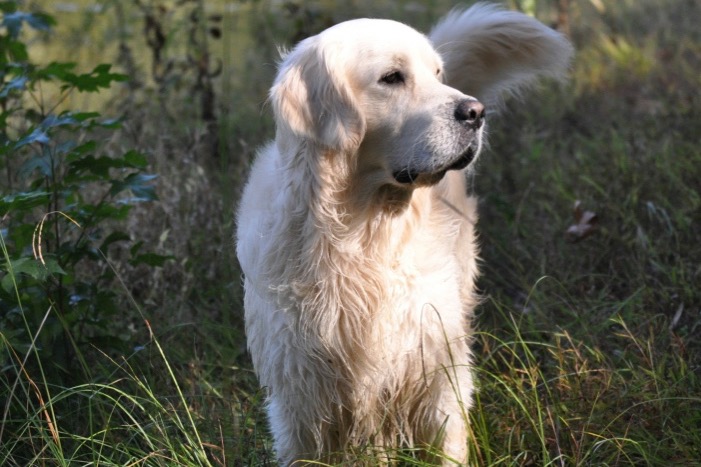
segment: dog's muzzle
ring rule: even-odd
[[[441,180],[448,170],[461,170],[467,167],[474,159],[476,155],[476,151],[471,145],[458,159],[446,168],[429,174],[423,173],[406,168],[393,173],[393,176],[396,181],[401,184],[410,184],[419,181],[423,178],[430,178],[435,183]]]
[[[465,150],[459,156],[442,167],[428,173],[417,170],[407,167],[393,173],[394,179],[401,184],[409,184],[419,182],[424,182],[428,184],[435,183],[441,180],[447,171],[454,170],[461,170],[467,167],[475,158],[479,150],[481,137],[480,131],[484,125],[485,119],[485,109],[483,104],[473,98],[468,98],[458,102],[454,110],[454,119],[462,128],[460,130],[471,134],[470,141]]]

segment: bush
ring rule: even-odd
[[[76,370],[88,376],[89,368],[84,359],[84,351],[94,346],[105,351],[124,350],[127,336],[114,325],[122,314],[123,302],[114,285],[115,272],[107,260],[111,245],[131,243],[131,237],[118,228],[135,204],[156,199],[152,175],[145,172],[148,163],[145,154],[132,150],[116,155],[109,152],[106,142],[120,126],[120,119],[104,118],[101,114],[61,110],[61,104],[71,92],[97,93],[114,83],[126,80],[127,76],[111,72],[111,65],[100,65],[87,73],[78,73],[74,63],[51,63],[40,67],[30,61],[21,33],[25,24],[36,30],[48,30],[55,22],[48,14],[19,12],[14,2],[0,2],[3,29],[0,35],[0,166],[5,172],[0,207],[2,219],[2,247],[4,258],[0,283],[0,323],[3,345],[9,349],[3,356],[3,378],[19,374],[18,367],[34,353],[37,358],[28,362],[43,362],[43,370],[50,381],[76,383],[84,380]],[[161,265],[166,257],[140,252],[141,243],[135,243],[126,252],[126,258],[133,264]],[[47,89],[54,91],[55,98],[44,98]]]

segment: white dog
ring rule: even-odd
[[[565,38],[530,17],[483,4],[448,14],[427,37],[402,24],[387,20],[360,19],[342,23],[303,41],[284,57],[270,95],[277,126],[276,140],[261,151],[251,171],[238,212],[237,252],[245,277],[245,315],[249,349],[261,384],[267,388],[269,421],[281,465],[317,458],[328,462],[349,461],[354,454],[383,451],[386,460],[394,448],[431,446],[445,454],[431,462],[467,462],[468,415],[473,389],[469,343],[471,313],[478,300],[475,291],[477,251],[475,236],[476,201],[467,196],[465,172],[481,150],[485,113],[482,102],[488,103],[535,80],[540,75],[561,76],[567,69],[573,50]]]

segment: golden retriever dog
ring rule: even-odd
[[[353,463],[354,455],[387,463],[395,449],[429,447],[440,453],[428,461],[447,464],[468,462],[468,414],[474,389],[470,345],[472,311],[477,303],[476,201],[468,195],[466,176],[484,143],[485,106],[543,76],[560,77],[567,71],[573,48],[565,38],[527,15],[480,3],[469,9],[452,11],[426,36],[401,23],[373,18],[346,21],[302,41],[283,57],[270,96],[277,129],[274,141],[258,153],[240,204],[237,219],[237,253],[245,278],[245,318],[248,344],[255,371],[267,392],[267,409],[274,444],[281,466],[312,460]]]

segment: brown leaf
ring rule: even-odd
[[[573,207],[573,215],[575,223],[568,227],[565,236],[567,241],[574,243],[582,240],[593,234],[597,227],[598,219],[597,214],[591,211],[583,211],[580,200],[576,200]]]

